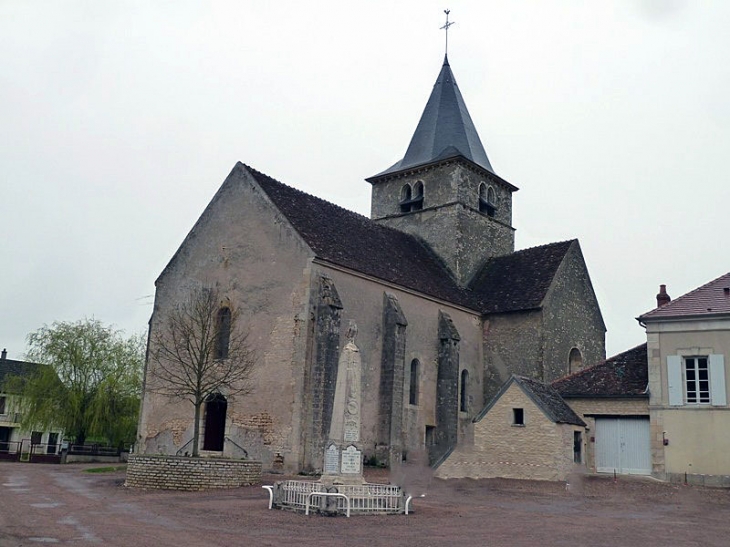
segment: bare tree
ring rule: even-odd
[[[194,405],[193,457],[199,456],[199,443],[201,408],[206,399],[224,389],[230,395],[244,395],[253,391],[252,376],[256,361],[245,330],[240,327],[240,312],[227,301],[223,301],[218,290],[214,288],[199,288],[191,291],[187,298],[169,312],[151,334],[149,358],[152,365],[149,371],[153,381],[148,387],[152,391],[170,397],[188,400]]]

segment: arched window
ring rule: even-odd
[[[401,212],[410,212],[412,194],[412,190],[410,184],[405,184],[401,190],[401,195],[400,206]]]
[[[227,401],[225,397],[219,393],[215,393],[206,397],[205,414],[205,426],[203,438],[203,450],[222,451],[224,443],[227,408]]]
[[[422,181],[417,181],[414,187],[414,193],[412,201],[412,210],[420,210],[423,208],[424,192],[424,185]]]
[[[224,359],[228,357],[231,325],[231,310],[227,307],[221,307],[217,314],[216,329],[215,358],[218,359]]]
[[[417,359],[413,359],[410,365],[410,372],[409,395],[409,404],[414,405],[418,404],[419,370],[419,362]]]
[[[468,412],[467,387],[469,375],[468,372],[465,368],[461,373],[460,399],[460,411],[464,412]]]
[[[492,186],[487,186],[487,183],[481,182],[479,189],[479,211],[486,214],[490,217],[494,217],[496,213],[497,203],[496,193]]]
[[[569,373],[575,372],[579,370],[583,367],[583,361],[581,353],[579,349],[574,348],[570,350],[569,359]]]
[[[410,212],[420,210],[423,208],[424,191],[424,185],[422,181],[417,181],[412,189],[408,183],[404,185],[401,190],[401,196],[399,204],[401,212]]]

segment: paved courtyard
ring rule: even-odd
[[[563,484],[502,480],[431,481],[422,476],[414,480],[426,495],[415,500],[413,515],[403,516],[322,517],[267,509],[268,495],[259,486],[203,493],[134,490],[123,487],[124,472],[87,474],[90,465],[47,465],[2,462],[0,466],[0,546],[32,546],[37,544],[136,546],[225,545],[265,546],[312,545],[453,546],[457,545],[502,546],[730,546],[730,491],[664,484],[645,479],[620,479],[615,483],[608,477],[575,477],[568,490]],[[388,480],[383,471],[370,475],[370,480]],[[270,483],[282,477],[268,476],[264,481]]]

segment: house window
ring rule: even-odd
[[[574,453],[574,463],[582,463],[582,433],[579,431],[574,431],[574,445],[573,449]]]
[[[0,414],[6,414],[6,397],[4,396],[0,396]]]
[[[42,438],[42,432],[34,431],[31,434],[31,445],[37,445],[41,444]]]
[[[414,405],[418,404],[419,363],[419,362],[416,358],[411,362],[410,369],[409,398],[409,404]]]
[[[711,354],[709,355],[668,355],[667,360],[667,375],[668,401],[670,406],[699,405],[726,406],[727,402],[725,380],[725,373],[724,354]]]
[[[460,412],[468,412],[467,387],[469,375],[468,372],[465,368],[461,373],[461,379],[460,402]]]
[[[229,307],[224,307],[219,310],[217,318],[217,332],[215,348],[215,359],[224,359],[228,357],[230,337],[231,321],[231,311]]]
[[[694,403],[705,404],[710,404],[710,384],[708,362],[708,357],[686,357],[684,361],[686,389],[686,402],[690,404]]]
[[[47,447],[47,454],[55,454],[57,450],[58,442],[58,433],[53,432],[49,433]]]
[[[497,205],[496,193],[492,187],[488,186],[484,183],[481,183],[479,189],[479,211],[490,217],[494,217],[496,213]]]
[[[424,185],[422,181],[419,181],[414,184],[413,190],[409,184],[404,185],[401,190],[401,196],[399,204],[401,212],[409,212],[421,210],[423,208],[424,192]]]
[[[524,408],[513,408],[513,425],[520,426],[525,426],[524,415]]]

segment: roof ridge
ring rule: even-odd
[[[675,303],[679,302],[680,303],[691,296],[726,277],[730,278],[730,272],[718,276],[717,278],[716,278],[690,291],[679,296],[663,306],[659,306],[641,315],[640,318],[656,312],[658,310],[671,310],[672,307],[676,307]]]
[[[568,244],[573,242],[578,241],[578,238],[574,238],[555,242],[552,242],[525,248],[514,251],[512,254],[517,254],[533,250],[540,249],[552,246],[555,246],[563,244]],[[501,256],[506,256],[505,254]]]
[[[372,219],[355,211],[353,211],[335,203],[295,187],[282,182],[246,164],[241,162],[244,167],[256,175],[270,180],[270,181],[285,187],[296,192],[325,203],[346,212],[366,220],[371,221]]]

